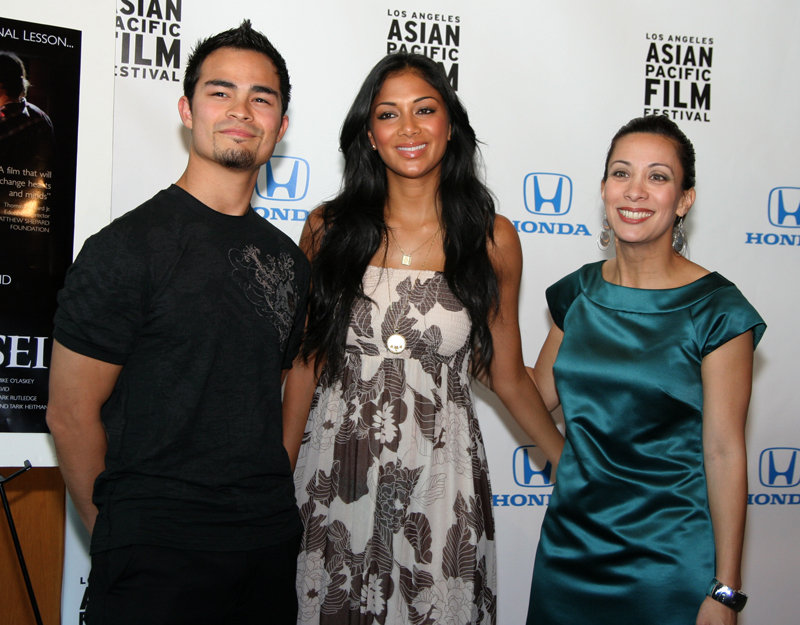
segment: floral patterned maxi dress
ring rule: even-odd
[[[333,381],[324,371],[314,396],[295,474],[296,493],[305,530],[298,562],[299,623],[347,624],[476,625],[495,624],[496,580],[493,519],[486,458],[473,403],[468,374],[470,324],[468,314],[439,272],[369,266],[363,279],[365,293],[373,300],[357,302],[352,310],[342,375]],[[388,351],[385,340],[396,332],[406,337],[406,350],[396,355]]]

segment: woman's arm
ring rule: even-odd
[[[289,457],[292,470],[295,468],[317,380],[313,361],[305,362],[298,355],[287,374],[284,389],[282,409],[283,431],[283,444]]]
[[[284,376],[284,389],[282,405],[283,443],[289,457],[292,470],[294,470],[298,456],[318,377],[316,363],[313,357],[306,363],[300,355],[295,359],[292,367]],[[323,226],[322,209],[317,207],[309,216],[303,229],[299,244],[300,248],[312,262],[319,243],[319,235]]]
[[[528,372],[532,377],[543,400],[548,410],[552,412],[561,404],[556,388],[553,371],[554,363],[564,336],[563,331],[553,324],[543,345],[536,363],[533,369],[528,368]]]
[[[559,460],[564,441],[523,363],[518,314],[519,293],[522,267],[522,252],[518,236],[511,223],[505,217],[497,216],[495,220],[494,244],[490,246],[490,257],[498,277],[499,293],[499,311],[490,324],[494,350],[494,357],[490,366],[491,387],[512,415],[529,436],[541,449],[555,469]]]
[[[722,583],[735,589],[741,588],[741,563],[747,501],[747,476],[745,438],[745,423],[751,394],[753,358],[753,333],[749,331],[729,341],[706,356],[701,365],[703,392],[703,450],[710,510],[716,551],[716,576]],[[731,609],[707,597],[698,612],[697,625],[732,625],[736,623],[736,613]]]

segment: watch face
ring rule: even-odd
[[[728,602],[734,599],[734,591],[728,587],[723,586],[717,589],[716,594],[720,599],[723,599],[723,602]]]
[[[710,594],[710,596],[714,599],[736,611],[741,611],[747,601],[747,597],[745,594],[735,590],[718,582]]]

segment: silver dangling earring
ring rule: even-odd
[[[598,247],[601,251],[606,251],[611,244],[613,237],[613,233],[608,222],[607,217],[604,216],[602,222],[602,230],[598,233],[596,242]]]
[[[672,245],[674,251],[679,254],[683,254],[686,250],[687,245],[686,238],[686,234],[684,228],[684,217],[680,216],[673,228]]]

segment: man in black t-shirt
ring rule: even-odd
[[[295,623],[297,607],[294,582],[301,529],[288,457],[282,445],[281,383],[299,347],[304,324],[309,274],[308,261],[290,239],[253,211],[250,202],[259,168],[267,161],[286,130],[290,85],[285,62],[269,41],[245,20],[239,27],[201,41],[189,57],[179,109],[182,122],[192,133],[187,169],[175,183],[89,238],[69,271],[56,313],[47,422],[53,435],[63,475],[78,512],[91,534],[92,569],[90,573],[86,622],[90,625]]]

